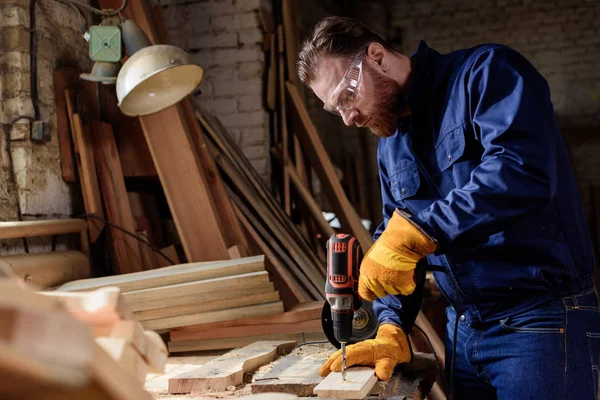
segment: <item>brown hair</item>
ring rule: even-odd
[[[365,25],[351,18],[335,16],[331,16],[323,19],[315,26],[312,32],[302,46],[297,63],[298,75],[300,79],[304,84],[309,85],[314,81],[317,68],[323,56],[329,56],[338,57],[344,59],[350,59],[354,57],[361,51],[365,51],[369,44],[375,42],[379,43],[387,49],[393,50],[380,36],[368,29]]]

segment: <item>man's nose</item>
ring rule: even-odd
[[[358,114],[355,109],[351,109],[346,111],[344,110],[340,110],[340,113],[342,117],[344,123],[348,126],[352,126],[356,117]]]

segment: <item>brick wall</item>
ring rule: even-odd
[[[81,36],[80,21],[77,13],[67,5],[50,0],[38,0],[36,6],[37,65],[39,119],[51,125],[51,141],[44,143],[31,142],[28,129],[20,134],[18,128],[19,123],[26,123],[29,118],[34,118],[34,109],[31,97],[29,39],[30,20],[29,15],[29,0],[3,0],[0,4],[0,102],[0,122],[2,129],[0,140],[0,220],[32,219],[69,217],[73,212],[71,190],[62,179],[56,118],[53,82],[54,71],[57,65],[65,64],[86,68],[90,67],[87,55],[87,45]],[[21,251],[21,241],[2,242],[0,254]],[[48,247],[48,242],[29,238],[30,251],[37,251]]]
[[[172,43],[192,53],[194,61],[205,69],[205,78],[199,88],[199,93],[193,96],[193,101],[219,117],[265,181],[269,180],[269,134],[268,117],[264,107],[263,93],[264,87],[265,56],[262,48],[263,35],[258,13],[261,0],[231,0],[189,1],[184,4],[180,4],[171,0],[161,0],[157,4],[163,4],[165,19]]]

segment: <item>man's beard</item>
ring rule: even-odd
[[[367,63],[365,66],[373,79],[374,91],[377,95],[373,108],[376,113],[366,115],[361,123],[366,122],[370,119],[368,127],[373,134],[379,137],[391,137],[395,132],[400,114],[406,106],[402,89],[396,81],[375,71],[371,70]]]

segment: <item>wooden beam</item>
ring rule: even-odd
[[[346,381],[342,380],[342,374],[338,372],[331,372],[312,392],[320,398],[333,398],[356,399],[364,399],[369,393],[378,380],[374,373],[374,368],[368,367],[351,367],[346,370]]]
[[[286,83],[288,96],[292,105],[289,109],[299,139],[313,167],[317,173],[323,189],[326,194],[343,226],[347,229],[357,238],[364,252],[372,246],[373,240],[363,225],[359,216],[347,197],[335,173],[333,166],[306,108],[300,97],[297,89],[292,83]]]
[[[121,275],[89,279],[71,282],[56,289],[62,291],[83,291],[108,286],[117,286],[124,292],[139,290],[176,284],[194,281],[203,280],[262,271],[264,270],[264,256],[255,256],[241,259],[211,262],[182,264],[153,270]]]
[[[283,304],[280,302],[269,303],[250,306],[239,307],[203,313],[197,313],[157,319],[141,322],[145,329],[154,330],[169,329],[189,325],[203,323],[207,323],[212,321],[216,322],[233,319],[237,316],[241,315],[257,316],[275,314],[279,313],[283,311]]]
[[[280,300],[278,291],[270,291],[269,292],[246,295],[239,294],[235,297],[226,299],[220,299],[212,301],[208,301],[199,303],[195,302],[187,305],[161,308],[136,312],[135,316],[138,321],[146,321],[156,319],[196,313],[214,311],[238,307],[276,302]]]
[[[12,239],[17,238],[67,234],[72,233],[78,233],[87,229],[87,222],[83,219],[54,219],[52,220],[24,221],[18,221],[0,222],[0,239]]]
[[[24,254],[6,256],[0,257],[0,264],[4,265],[10,268],[15,275],[22,278],[25,282],[40,288],[48,288],[78,279],[84,279],[89,277],[90,273],[90,264],[88,259],[83,253],[76,251],[59,251],[59,252]]]
[[[282,358],[276,363],[272,369],[251,384],[252,393],[264,393],[268,392],[285,393],[289,393],[304,397],[311,397],[313,394],[313,390],[323,379],[319,374],[319,370],[328,357],[316,355],[309,357],[304,357],[291,354]]]
[[[79,78],[80,72],[73,68],[67,67],[59,67],[54,74],[54,89],[58,132],[62,175],[64,182],[71,183],[77,181],[76,167],[74,158],[73,145],[71,138],[71,130],[68,112],[64,93],[66,89],[74,89],[80,86],[80,82]]]
[[[273,360],[276,356],[292,350],[297,343],[293,341],[283,341],[271,342],[261,341],[237,350],[232,351],[202,366],[187,373],[178,375],[173,378],[169,379],[169,393],[176,394],[189,393],[199,391],[223,391],[229,386],[242,384],[244,373],[249,372]]]
[[[136,228],[122,170],[111,124],[93,120],[91,124],[93,148],[105,207],[108,219],[111,223],[131,233],[135,233]],[[144,267],[139,247],[139,241],[115,227],[109,226],[114,271],[119,274],[143,271]]]
[[[279,82],[279,97],[280,107],[279,114],[281,119],[280,122],[280,127],[282,136],[281,140],[282,148],[281,152],[283,185],[283,203],[284,209],[287,215],[291,215],[291,207],[289,174],[286,168],[289,156],[288,157],[289,145],[289,137],[287,121],[285,86],[285,77],[286,73],[285,66],[285,42],[283,26],[279,24],[277,28],[278,44],[279,74],[278,78]]]

